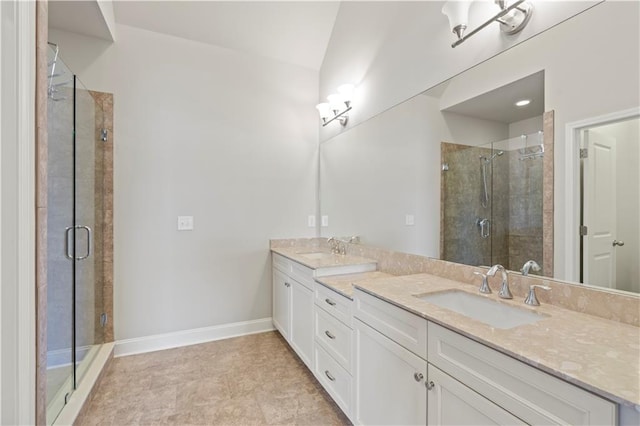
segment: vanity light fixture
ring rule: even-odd
[[[529,99],[523,99],[516,102],[515,101],[515,106],[519,107],[523,107],[528,106],[531,102],[531,100]]]
[[[451,30],[459,38],[451,45],[453,49],[493,22],[498,22],[503,33],[510,35],[518,33],[526,26],[530,19],[533,12],[533,7],[530,1],[524,0],[516,0],[512,2],[508,0],[495,0],[495,4],[501,9],[498,13],[481,25],[464,36],[464,32],[467,27],[469,10],[472,0],[468,1],[464,1],[448,0],[442,8],[442,13],[448,16]]]
[[[327,125],[334,120],[338,120],[342,126],[346,126],[348,119],[348,112],[352,109],[351,104],[354,88],[353,84],[343,84],[337,88],[338,93],[336,94],[329,95],[327,99],[330,102],[316,105],[321,119],[323,127]]]

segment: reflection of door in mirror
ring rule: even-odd
[[[636,118],[630,120],[587,129],[582,132],[581,165],[582,210],[581,215],[581,281],[604,287],[639,292],[640,288],[640,173],[638,169],[640,158],[640,120]]]

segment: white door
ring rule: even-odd
[[[290,283],[288,277],[277,269],[273,268],[273,279],[272,283],[273,287],[273,321],[274,325],[288,342],[289,339],[290,327]]]
[[[588,150],[588,157],[584,161],[583,177],[584,193],[583,222],[588,228],[587,235],[583,237],[583,282],[604,287],[615,288],[615,247],[613,243],[616,237],[616,140],[612,137],[593,130],[586,130],[584,136],[584,141]]]
[[[427,362],[357,319],[354,319],[355,356],[355,395],[353,413],[354,423],[365,425],[425,425],[427,418],[427,399],[425,381],[427,374]]]
[[[314,333],[314,292],[295,280],[291,280],[291,318],[290,341],[291,345],[306,365],[313,370],[313,364],[312,359],[313,355]]]
[[[520,425],[525,423],[502,408],[482,396],[430,364],[428,364],[428,378],[431,388],[428,392],[428,425]]]

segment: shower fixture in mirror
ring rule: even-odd
[[[577,207],[580,212],[580,180],[567,178],[566,166],[570,153],[567,126],[574,122],[640,107],[640,32],[637,19],[640,9],[638,2],[603,2],[556,26],[469,69],[320,144],[320,214],[331,216],[331,227],[322,228],[322,236],[359,234],[363,243],[397,251],[476,265],[502,263],[517,274],[527,260],[533,260],[543,268],[537,273],[563,281],[580,282],[579,270],[580,246],[578,236],[579,220],[569,228],[568,221]],[[596,268],[583,275],[583,283],[638,292],[630,277],[631,268],[609,276],[609,284],[598,284]],[[620,257],[630,252],[636,266],[640,264],[630,232],[616,234],[609,243]],[[608,201],[597,194],[590,203],[605,210]],[[640,239],[638,215],[629,224]],[[634,197],[618,195],[619,200],[638,200],[640,193]],[[634,159],[637,172],[638,157],[630,153],[624,160]],[[615,183],[619,195],[622,186],[632,189],[632,185]],[[526,99],[531,102],[519,108],[515,103]],[[620,224],[630,220],[618,215]]]
[[[544,132],[540,130],[530,134],[518,136],[484,145],[474,146],[443,142],[441,146],[442,162],[449,166],[441,174],[441,224],[440,253],[443,260],[472,265],[489,265],[500,264],[511,270],[519,270],[529,259],[535,259],[543,268],[530,274],[551,275],[550,265],[544,265],[543,216],[543,189]],[[552,248],[552,242],[546,242],[547,251]],[[552,192],[553,188],[546,188]]]

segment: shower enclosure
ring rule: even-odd
[[[47,409],[47,424],[53,423],[82,378],[99,346],[104,342],[103,328],[107,319],[104,314],[102,272],[104,209],[103,178],[104,133],[102,128],[104,117],[102,107],[69,69],[60,59],[57,46],[52,44],[49,52],[48,87],[47,236],[47,375],[46,379]]]
[[[442,143],[442,167],[441,194],[442,200],[441,259],[472,265],[489,265],[502,264],[506,269],[519,270],[527,260],[532,259],[543,265],[543,161],[544,155],[543,132],[539,132],[478,146]],[[535,273],[545,274],[543,270]]]

